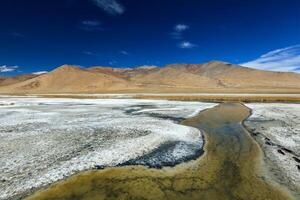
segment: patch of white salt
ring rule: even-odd
[[[175,117],[186,118],[197,113],[203,109],[214,107],[214,103],[188,102],[157,100],[111,99],[95,99],[39,98],[1,97],[0,101],[10,105],[0,107],[0,155],[0,175],[1,179],[0,186],[0,199],[5,199],[51,183],[60,180],[77,172],[94,168],[96,165],[103,166],[114,166],[144,155],[153,151],[168,142],[183,142],[201,148],[203,144],[201,132],[197,129],[177,124],[167,117]],[[170,154],[172,159],[181,159],[187,152],[177,150]],[[166,118],[159,118],[152,114],[158,114]]]

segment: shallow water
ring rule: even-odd
[[[291,197],[283,191],[272,185],[259,169],[261,152],[258,146],[252,139],[243,127],[241,122],[250,115],[249,108],[237,103],[225,103],[202,112],[197,116],[187,120],[183,121],[183,124],[188,125],[205,130],[206,136],[205,154],[199,159],[171,168],[155,169],[139,166],[118,167],[95,171],[85,172],[53,185],[47,189],[36,193],[27,199],[141,199],[217,199],[224,200],[241,199],[245,199],[249,200],[253,199],[290,199]]]
[[[132,164],[145,163],[154,167],[171,166],[196,157],[203,148],[202,134],[198,129],[177,124],[179,119],[184,119],[196,114],[201,110],[212,107],[216,104],[211,103],[150,100],[141,100],[83,99],[19,98],[8,97],[0,99],[0,123],[0,199],[16,198],[28,193],[33,189],[44,187],[48,185],[80,172],[89,170],[122,165],[126,162]]]

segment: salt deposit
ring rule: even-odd
[[[266,161],[269,165],[268,166],[271,173],[277,180],[280,183],[288,186],[291,191],[297,196],[300,197],[300,124],[300,104],[269,103],[253,103],[245,105],[252,109],[252,114],[244,124],[251,130],[254,135],[254,137],[259,143],[264,151]]]
[[[80,171],[102,167],[119,165],[128,161],[140,158],[160,149],[164,144],[175,144],[172,148],[162,150],[161,155],[146,162],[155,165],[163,163],[175,163],[188,157],[200,150],[203,146],[202,135],[198,129],[177,124],[180,119],[184,119],[192,116],[205,109],[216,105],[211,103],[168,101],[161,100],[107,99],[70,99],[6,97],[1,97],[0,102],[0,178],[0,199],[14,198],[23,195],[33,189],[41,187],[62,179]],[[168,159],[167,162],[157,161],[157,159]]]

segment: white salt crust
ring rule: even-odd
[[[250,103],[245,105],[252,109],[252,114],[244,124],[252,130],[252,131],[261,134],[256,137],[263,148],[265,156],[270,164],[271,171],[279,181],[287,185],[289,185],[290,189],[300,197],[300,172],[297,166],[300,166],[300,164],[294,158],[300,158],[300,104],[284,103]],[[286,149],[293,151],[293,153],[289,153]]]
[[[170,119],[158,117],[156,115],[167,117],[186,118],[195,115],[202,110],[216,105],[212,103],[188,102],[157,100],[111,99],[71,99],[3,97],[0,100],[0,179],[0,199],[7,199],[27,192],[32,189],[41,187],[62,179],[80,171],[91,169],[97,166],[114,166],[139,157],[151,152],[163,144],[170,142],[178,141],[193,145],[198,145],[200,149],[203,144],[201,132],[197,129],[177,124]],[[181,158],[188,149],[179,151],[174,149],[173,155],[174,159]]]

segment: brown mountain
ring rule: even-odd
[[[129,80],[130,78],[135,76],[139,74],[143,74],[148,73],[158,68],[157,66],[141,66],[133,68],[115,68],[109,67],[95,66],[97,67],[93,67],[87,68],[87,70],[92,72],[101,73],[112,75],[123,78]]]
[[[97,66],[84,69],[78,67],[67,65],[62,66],[49,73],[27,80],[7,86],[0,87],[0,92],[5,93],[18,93],[22,92],[29,93],[73,93],[130,92],[246,92],[265,93],[269,92],[276,93],[300,93],[300,74],[295,73],[277,72],[264,71],[253,69],[218,61],[213,61],[205,64],[174,64],[163,67],[145,66],[134,68],[121,68],[101,67]]]
[[[221,91],[271,91],[290,91],[295,90],[299,91],[300,87],[300,74],[295,73],[277,72],[263,71],[222,62],[216,61],[205,63],[206,64],[175,64],[166,66],[159,71],[146,76],[138,80],[146,82],[155,83],[157,79],[162,80],[159,82],[171,85],[175,85],[190,88],[196,87],[205,90],[205,88]]]
[[[11,76],[0,76],[0,87],[3,86],[11,85],[16,83],[24,81],[30,79],[37,77],[39,75],[29,74],[23,74],[25,75]]]
[[[92,72],[78,67],[69,65],[64,65],[48,73],[41,75],[35,78],[28,80],[4,87],[0,88],[0,91],[7,93],[22,93],[23,90],[26,93],[74,93],[87,92],[100,91],[107,92],[124,89],[125,88],[130,88],[130,82],[127,81],[108,74]]]

